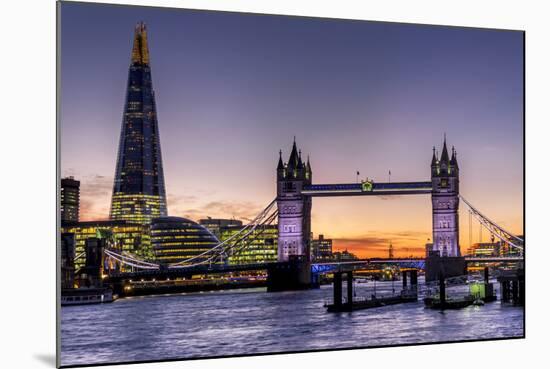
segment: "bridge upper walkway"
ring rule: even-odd
[[[306,185],[302,191],[304,195],[319,197],[338,196],[371,196],[394,195],[419,194],[430,194],[432,191],[432,181],[406,182],[399,182],[377,183],[366,181],[360,183],[340,184],[316,184]]]

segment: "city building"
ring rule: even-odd
[[[153,91],[146,27],[144,23],[138,23],[135,29],[131,59],[129,70],[125,105],[119,144],[110,213],[111,220],[125,220],[132,223],[149,224],[153,218],[167,216],[167,209],[161,151],[154,90]]]
[[[61,270],[61,288],[64,289],[73,288],[75,279],[75,268],[74,264],[75,252],[75,238],[73,233],[61,233],[61,258],[60,262]]]
[[[242,224],[238,225],[228,225],[220,229],[220,241],[225,241],[231,238],[227,244],[231,246],[231,250],[228,256],[228,262],[232,265],[252,264],[273,262],[277,261],[278,245],[277,241],[278,231],[277,225],[262,225],[253,230],[247,237],[241,240],[236,234],[242,229]]]
[[[509,244],[503,241],[499,241],[500,247],[500,256],[519,256],[524,255],[525,243],[522,243],[523,250],[510,246]],[[517,235],[516,237],[520,238],[521,240],[525,240],[524,235]]]
[[[151,239],[152,247],[156,260],[163,264],[179,263],[192,258],[191,264],[207,262],[211,254],[200,256],[213,248],[219,243],[218,239],[207,229],[203,226],[195,222],[185,218],[177,217],[163,217],[153,219],[151,226]],[[217,263],[223,262],[220,260],[212,260]]]
[[[481,257],[495,257],[500,255],[501,242],[486,242],[484,243],[475,243],[469,248],[469,252],[470,256]]]
[[[60,199],[61,223],[70,222],[79,222],[80,189],[80,181],[76,180],[72,177],[62,178],[61,180]]]
[[[200,219],[198,223],[206,228],[211,232],[219,239],[221,238],[221,229],[224,228],[233,226],[242,228],[243,224],[242,221],[234,219],[216,219],[209,217],[205,219]]]
[[[313,261],[329,260],[333,258],[332,249],[332,239],[325,239],[323,234],[320,234],[318,239],[312,239],[312,255]]]
[[[357,256],[347,250],[345,250],[341,252],[334,252],[333,255],[333,260],[338,261],[348,261],[357,260],[358,258]]]
[[[86,264],[86,240],[93,237],[108,240],[110,246],[117,249],[145,258],[152,258],[153,256],[151,249],[151,239],[149,233],[149,226],[131,223],[124,221],[88,221],[62,225],[61,233],[69,233],[74,235],[75,260],[74,261],[76,272]]]

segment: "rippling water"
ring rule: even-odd
[[[327,313],[323,306],[332,296],[332,286],[324,286],[320,289],[296,292],[268,293],[260,289],[237,292],[233,291],[167,296],[138,297],[122,299],[110,304],[62,307],[62,365],[83,364],[183,358],[335,348],[373,346],[523,336],[523,308],[494,302],[481,307],[470,307],[459,310],[441,312],[424,308],[422,301],[345,313]],[[371,294],[372,283],[356,285],[357,297]],[[377,283],[377,291],[391,294],[391,282]]]

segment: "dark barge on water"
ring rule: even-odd
[[[400,294],[386,297],[377,297],[373,295],[371,299],[353,300],[353,272],[334,272],[334,300],[332,304],[324,304],[328,312],[350,312],[356,310],[366,309],[411,302],[415,302],[418,300],[417,285],[417,270],[403,271],[403,289]],[[347,273],[347,299],[342,302],[342,275]],[[407,273],[410,273],[411,286],[407,288]]]
[[[449,309],[459,309],[467,307],[473,304],[475,300],[473,296],[468,295],[460,299],[448,299],[444,298],[442,301],[440,298],[428,297],[424,299],[425,306],[432,309],[442,309],[440,310]]]
[[[482,305],[488,302],[492,302],[496,300],[496,296],[493,288],[493,284],[489,282],[489,272],[487,266],[484,270],[484,282],[476,282],[469,285],[469,294],[466,295],[460,298],[454,298],[447,296],[445,280],[442,274],[440,275],[439,282],[439,290],[437,295],[424,298],[424,303],[427,308],[444,310],[447,309],[458,309],[465,308],[471,305]]]
[[[345,302],[339,305],[335,304],[329,304],[325,305],[328,312],[348,312],[356,310],[366,309],[398,304],[403,303],[412,302],[416,302],[418,298],[416,293],[402,293],[401,295],[385,297],[378,297],[374,296],[370,299],[359,300],[351,301],[351,305],[349,302]]]

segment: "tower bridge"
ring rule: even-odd
[[[450,277],[465,274],[467,263],[512,262],[523,262],[523,240],[500,227],[467,202],[459,193],[459,170],[456,149],[452,148],[450,157],[445,138],[441,156],[436,155],[434,146],[431,164],[431,180],[382,183],[366,180],[359,183],[321,184],[313,183],[313,172],[309,158],[304,162],[295,140],[288,161],[284,164],[281,151],[277,167],[277,196],[253,220],[234,235],[204,252],[177,263],[161,264],[153,260],[144,260],[128,253],[107,248],[103,250],[103,266],[113,262],[133,267],[131,273],[110,272],[109,280],[115,283],[133,278],[170,278],[257,270],[268,271],[268,289],[274,291],[280,290],[309,288],[314,275],[335,272],[352,272],[359,269],[371,268],[383,264],[396,264],[402,267],[426,270],[426,280],[433,280],[440,274]],[[388,196],[393,195],[430,195],[432,204],[432,223],[433,245],[428,258],[384,259],[373,259],[312,263],[310,255],[310,242],[312,201],[313,197]],[[489,232],[512,248],[519,249],[519,256],[485,258],[463,257],[459,247],[459,234],[458,209],[461,201],[466,205],[467,209]],[[261,232],[254,232],[274,222],[278,222],[278,262],[247,265],[230,265],[226,263],[228,256],[245,250]]]
[[[441,155],[437,157],[434,146],[431,164],[431,180],[389,183],[379,183],[367,180],[360,183],[328,184],[314,184],[312,179],[313,173],[309,157],[305,163],[302,159],[301,151],[297,147],[295,139],[288,161],[284,164],[281,151],[277,167],[277,196],[279,241],[278,262],[287,262],[290,258],[303,257],[309,261],[312,197],[378,196],[405,195],[431,195],[432,211],[433,252],[442,257],[460,257],[458,212],[459,204],[459,169],[456,151],[453,146],[450,157],[445,137]]]

